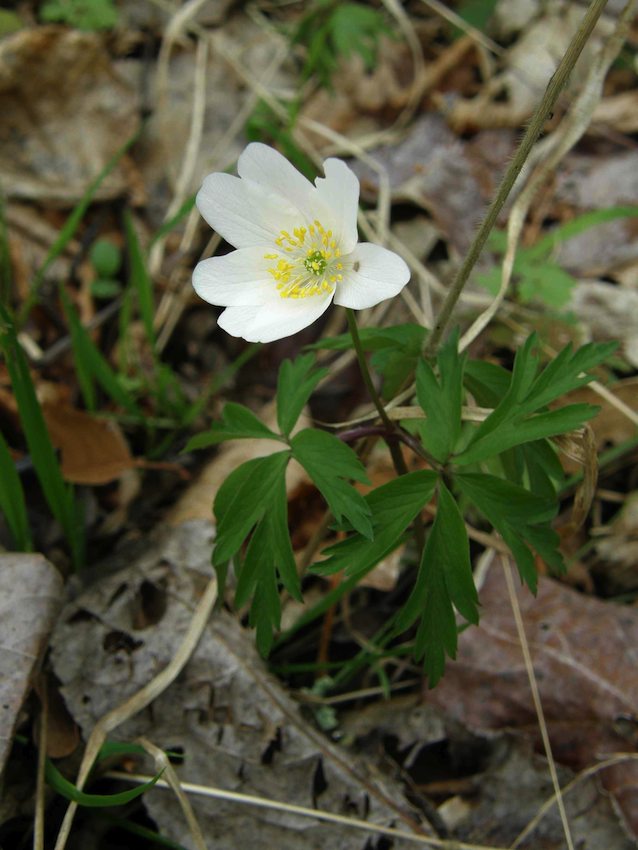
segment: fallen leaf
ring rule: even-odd
[[[339,748],[314,729],[257,656],[252,639],[231,616],[219,609],[179,679],[145,711],[117,729],[117,738],[126,741],[143,734],[159,747],[181,753],[182,761],[176,769],[181,779],[364,818],[376,824],[415,825],[420,820],[404,798],[399,785],[379,778],[365,759]],[[192,608],[210,571],[210,552],[213,533],[209,522],[199,520],[161,531],[153,541],[145,540],[136,553],[122,553],[119,559],[98,569],[103,578],[65,608],[52,640],[52,660],[67,706],[87,736],[100,716],[125,700],[168,663],[192,615]],[[214,847],[289,848],[360,850],[368,839],[345,829],[286,814],[199,798],[191,800],[204,833]],[[145,805],[164,834],[191,847],[179,806],[172,795],[159,791],[145,795]],[[166,604],[152,624],[136,630],[132,617],[143,597],[150,598],[149,586],[161,594]],[[122,571],[110,572],[117,563],[127,565]]]
[[[595,550],[602,561],[594,567],[596,574],[608,595],[632,592],[638,589],[638,491],[627,494],[623,505],[609,524],[592,530],[596,537]]]
[[[558,761],[578,771],[595,763],[606,754],[628,750],[628,741],[619,730],[619,721],[634,717],[638,700],[638,667],[635,660],[638,643],[638,609],[616,605],[585,596],[552,580],[541,578],[536,598],[525,587],[517,590],[553,752]],[[481,592],[481,626],[461,633],[457,661],[450,663],[443,681],[427,695],[427,702],[448,711],[450,716],[476,732],[511,728],[525,734],[540,748],[538,723],[502,571],[492,567]],[[638,831],[638,764],[628,762],[608,769],[600,777],[606,789],[613,794],[633,829]]]
[[[53,446],[61,450],[61,469],[63,477],[70,482],[88,485],[101,485],[116,480],[126,471],[137,465],[129,450],[125,439],[116,422],[101,419],[61,403],[42,403],[42,409]]]
[[[11,198],[54,201],[68,206],[76,202],[138,125],[138,102],[134,91],[114,70],[100,35],[55,26],[46,26],[21,31],[0,41],[0,174],[5,194]],[[122,195],[128,184],[124,166],[120,165],[103,181],[95,196],[101,200]]]
[[[48,636],[62,603],[63,583],[60,573],[40,554],[0,554],[0,774],[3,770],[11,746],[19,711],[30,688],[32,675],[40,657],[46,646]]]

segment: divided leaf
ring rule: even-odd
[[[354,577],[361,579],[401,543],[408,528],[419,512],[432,499],[438,475],[431,471],[416,471],[401,476],[377,488],[366,495],[365,500],[370,511],[375,538],[371,540],[359,534],[355,534],[323,551],[329,558],[313,566],[313,572],[325,575],[343,571],[347,578]]]
[[[232,439],[269,439],[283,441],[282,437],[272,431],[245,406],[234,402],[228,402],[223,409],[221,422],[212,423],[210,431],[195,436],[188,441],[184,451],[191,451],[204,448]]]
[[[458,332],[455,332],[441,349],[437,359],[439,375],[438,380],[431,366],[423,359],[419,360],[416,375],[416,390],[418,402],[426,414],[426,420],[419,424],[419,431],[425,448],[440,462],[445,462],[453,450],[461,432],[461,414],[463,395],[463,380],[464,358],[458,355]]]
[[[386,398],[397,393],[414,372],[421,353],[427,332],[422,326],[411,323],[407,323],[387,328],[360,328],[359,333],[364,350],[372,353],[370,360],[372,366],[383,378],[383,393]],[[309,347],[313,349],[348,350],[352,348],[352,339],[349,333],[324,339]]]
[[[264,457],[253,459],[241,465],[231,473],[220,488],[215,499],[214,510],[218,522],[216,543],[213,555],[213,564],[217,566],[223,564],[236,554],[243,542],[256,524],[260,521],[273,502],[272,494],[276,489],[279,480],[284,474],[290,455],[287,450]]]
[[[616,343],[588,344],[575,351],[568,344],[538,375],[539,359],[535,352],[537,337],[533,333],[517,354],[508,390],[490,416],[478,427],[468,445],[455,459],[457,465],[473,464],[518,445],[556,435],[579,427],[588,419],[595,415],[598,409],[591,405],[569,405],[550,411],[545,410],[548,404],[592,380],[588,372],[607,358],[616,347]],[[496,377],[496,373],[477,369],[473,366],[471,370],[474,381],[487,383]]]
[[[235,599],[236,606],[241,607],[252,599],[249,622],[257,628],[257,645],[263,656],[267,655],[272,644],[273,630],[279,628],[280,614],[279,586],[281,582],[294,599],[301,600],[301,590],[288,529],[285,473],[290,454],[286,451],[246,462],[233,472],[220,488],[215,503],[215,511],[218,521],[217,539],[212,561],[217,569],[237,552],[249,534],[253,531],[242,562],[235,565],[238,575]]]
[[[446,655],[455,659],[457,647],[457,629],[455,609],[469,622],[478,624],[478,597],[474,583],[471,566],[468,540],[462,515],[454,498],[441,480],[438,487],[438,502],[437,513],[426,543],[414,588],[405,606],[398,615],[396,626],[398,631],[403,631],[420,618],[415,641],[415,657],[423,660],[430,687],[434,687],[443,675]]]
[[[521,577],[532,591],[536,592],[537,576],[533,555],[527,544],[537,551],[549,565],[560,571],[564,570],[563,559],[558,549],[559,538],[549,524],[556,514],[558,507],[556,499],[549,495],[539,496],[522,487],[492,475],[477,473],[465,473],[455,475],[455,483],[461,492],[470,500],[501,535],[515,557]]]
[[[363,483],[368,483],[366,471],[356,454],[349,446],[328,432],[312,429],[305,429],[293,437],[290,444],[294,458],[302,465],[323,496],[335,517],[340,524],[345,519],[359,532],[365,537],[372,539],[373,533],[370,518],[370,508],[363,497],[347,480],[351,479]]]
[[[329,371],[325,368],[314,369],[315,360],[312,353],[298,357],[293,361],[285,359],[279,368],[277,394],[277,417],[280,430],[287,437],[295,426],[303,408],[318,383]]]

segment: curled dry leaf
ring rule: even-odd
[[[0,554],[0,772],[2,771],[11,746],[18,713],[29,690],[31,677],[41,654],[46,646],[48,636],[62,602],[63,584],[60,574],[45,558],[38,554]]]
[[[101,38],[94,34],[53,26],[23,30],[0,41],[0,175],[4,192],[10,197],[73,204],[84,194],[89,184],[136,129],[139,121],[137,99],[134,91],[114,70]],[[113,198],[125,191],[127,184],[124,169],[120,165],[104,180],[96,196],[102,199]]]
[[[257,657],[252,638],[225,611],[217,611],[182,674],[153,704],[151,710],[134,717],[118,730],[118,738],[130,740],[142,734],[161,747],[184,754],[177,772],[182,780],[362,817],[379,824],[394,824],[409,828],[417,819],[397,786],[374,777],[366,760],[339,749],[315,730]],[[145,540],[137,557],[122,552],[125,569],[110,574],[107,564],[100,567],[101,579],[65,608],[52,641],[54,667],[66,704],[86,736],[101,716],[122,702],[168,664],[191,617],[199,593],[210,572],[211,525],[205,521],[192,521],[162,532],[154,541]],[[366,839],[340,828],[266,810],[245,808],[212,800],[197,800],[192,806],[211,846],[222,848],[249,846],[255,850],[335,848],[360,850]],[[147,807],[163,833],[191,848],[179,808],[173,797],[160,790],[144,796]],[[141,607],[146,615],[135,619]]]
[[[615,605],[584,596],[549,579],[541,578],[537,598],[521,587],[517,590],[553,752],[557,760],[579,771],[594,764],[606,754],[631,750],[622,723],[635,726],[635,712],[638,699],[638,667],[635,660],[638,641],[638,609]],[[510,727],[533,739],[540,749],[539,732],[527,675],[503,576],[500,570],[492,566],[481,594],[482,615],[479,628],[460,635],[458,659],[450,664],[442,683],[428,695],[428,702],[448,711],[451,716],[478,733]],[[629,762],[611,767],[600,776],[604,787],[613,795],[634,830],[638,829],[638,763]]]
[[[61,471],[66,480],[77,484],[100,485],[116,480],[126,471],[137,465],[129,450],[125,438],[116,422],[100,419],[61,402],[56,403],[45,403],[41,406],[53,445],[61,450]]]

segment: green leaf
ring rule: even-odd
[[[272,491],[276,486],[288,463],[290,456],[288,450],[248,461],[237,468],[224,482],[220,488],[215,499],[214,510],[218,521],[216,542],[213,554],[213,565],[220,565],[234,556],[252,529],[264,515],[272,498]]]
[[[192,437],[183,450],[187,452],[215,445],[227,440],[238,439],[269,439],[282,441],[281,437],[273,432],[264,424],[246,406],[233,402],[228,402],[223,409],[221,422],[216,422],[211,425],[210,431]]]
[[[387,328],[360,328],[359,333],[364,350],[373,354],[370,360],[372,366],[383,378],[383,396],[389,398],[396,394],[408,379],[413,375],[428,331],[419,325],[407,323]],[[349,333],[323,339],[306,348],[312,350],[316,349],[333,350],[348,350],[352,348],[352,339]]]
[[[0,347],[4,354],[25,437],[37,476],[49,508],[62,527],[71,550],[74,566],[79,568],[83,562],[84,554],[83,550],[84,542],[83,528],[77,514],[73,490],[63,479],[58,462],[33,385],[27,361],[17,338],[13,320],[6,308],[0,304]]]
[[[45,776],[47,782],[57,793],[81,806],[92,808],[102,808],[125,805],[137,798],[153,787],[161,777],[163,770],[151,780],[128,791],[108,795],[92,794],[79,790],[75,785],[66,779],[49,759],[46,759]]]
[[[419,512],[432,498],[437,480],[436,472],[427,470],[408,473],[373,490],[364,497],[370,512],[375,537],[371,540],[359,534],[354,534],[323,551],[328,558],[313,566],[313,572],[324,575],[343,571],[347,578],[353,577],[358,580],[368,573],[374,566],[386,557],[403,541],[405,533]]]
[[[84,401],[88,410],[95,410],[97,402],[92,381],[97,381],[112,400],[134,416],[142,418],[142,414],[134,399],[121,383],[118,377],[91,338],[90,334],[83,326],[77,313],[64,289],[60,287],[59,292],[64,312],[69,328],[74,355],[74,361]]]
[[[459,466],[473,464],[500,453],[515,446],[553,436],[577,429],[599,412],[599,407],[587,404],[575,404],[505,424],[479,441],[471,443],[469,447],[453,460]]]
[[[0,431],[0,509],[6,518],[16,549],[22,551],[32,551],[32,542],[23,487],[8,446]]]
[[[467,388],[472,394],[480,406],[487,407],[496,407],[508,391],[511,381],[511,373],[499,365],[480,360],[468,360],[465,365],[464,376],[464,382]]]
[[[156,337],[154,327],[154,309],[153,286],[152,282],[133,222],[130,211],[126,209],[124,219],[129,259],[130,284],[137,294],[140,312],[147,339],[152,351],[155,352]]]
[[[321,379],[328,374],[328,368],[314,369],[315,359],[312,354],[307,354],[292,360],[284,360],[279,370],[277,393],[277,419],[282,434],[288,436],[296,424],[303,408],[315,388]]]
[[[461,432],[461,412],[463,396],[463,377],[464,359],[458,355],[458,332],[455,332],[442,348],[437,359],[439,374],[438,381],[429,363],[422,359],[418,363],[416,377],[416,390],[418,402],[426,414],[426,420],[419,424],[419,432],[425,447],[439,462],[445,462],[455,447]]]
[[[571,391],[588,383],[593,377],[587,372],[604,361],[616,348],[616,344],[588,344],[574,352],[571,345],[566,346],[538,375],[539,359],[535,351],[537,339],[534,333],[517,352],[509,388],[499,404],[486,420],[477,428],[466,449],[455,458],[455,463],[464,465],[477,462],[519,444],[559,434],[579,427],[596,413],[596,409],[588,405],[571,405],[545,413],[546,406]]]
[[[305,429],[293,437],[290,445],[295,459],[302,465],[325,499],[338,522],[342,522],[345,517],[354,528],[366,537],[372,539],[372,527],[370,521],[370,509],[363,497],[346,479],[351,479],[363,483],[369,483],[365,469],[352,449],[333,435],[316,429]]]
[[[532,493],[520,486],[494,476],[480,473],[462,473],[454,476],[456,486],[477,508],[501,535],[515,557],[521,577],[534,593],[537,583],[536,571],[533,557],[526,543],[530,544],[551,565],[560,570],[564,568],[562,557],[558,551],[559,537],[548,524],[557,514],[558,506],[556,498],[549,495]]]
[[[423,660],[429,683],[432,688],[443,675],[446,655],[455,659],[457,647],[457,632],[455,608],[471,623],[478,623],[478,597],[473,579],[469,553],[469,544],[462,515],[452,495],[441,480],[438,489],[438,504],[436,517],[426,543],[414,588],[406,604],[397,617],[396,628],[403,631],[420,617],[415,643],[415,657]]]
[[[274,630],[279,628],[280,616],[279,579],[294,598],[301,602],[301,590],[287,524],[287,502],[285,482],[285,466],[271,490],[267,509],[256,527],[246,551],[245,557],[239,569],[235,598],[235,607],[242,607],[252,598],[249,621],[250,625],[256,627],[256,638],[258,649],[264,657],[268,655],[272,644]]]

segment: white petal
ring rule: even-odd
[[[308,217],[316,200],[317,191],[310,181],[305,178],[286,158],[273,148],[260,143],[250,143],[239,157],[237,169],[240,177],[260,184],[269,191],[285,198],[290,204],[294,205],[304,218]]]
[[[289,299],[279,298],[278,304],[270,302],[267,306],[251,306],[247,307],[233,306],[229,307],[219,316],[218,325],[231,335],[241,337],[250,342],[271,342],[294,334],[313,323],[328,307],[332,299],[329,294],[325,297],[315,296],[303,299]]]
[[[223,256],[214,257],[201,261],[195,268],[193,274],[193,286],[199,296],[213,305],[224,306],[257,305],[280,299],[275,282],[267,270],[268,266],[272,266],[272,260],[264,259],[264,247],[241,248]]]
[[[344,258],[344,279],[337,286],[334,302],[339,305],[355,309],[364,309],[375,305],[398,294],[410,279],[410,270],[400,256],[380,246],[370,243],[360,243],[351,254]]]
[[[351,252],[357,243],[358,236],[357,229],[357,219],[360,185],[357,177],[347,165],[340,160],[332,158],[325,161],[323,165],[325,177],[316,179],[317,190],[320,201],[327,210],[328,223],[321,217],[322,224],[333,232],[342,252],[346,254]]]
[[[275,195],[259,184],[222,173],[214,173],[206,177],[196,197],[197,207],[210,226],[214,229],[228,242],[236,248],[242,248],[260,245],[271,246],[282,229],[290,230],[299,225],[299,212],[280,195]]]

